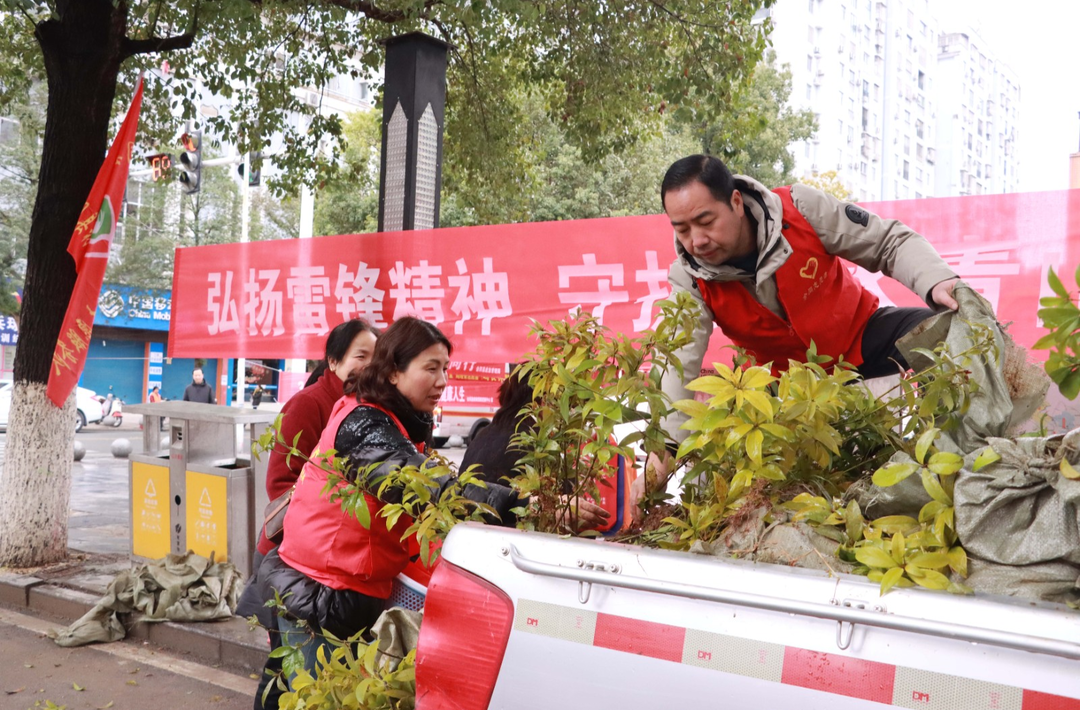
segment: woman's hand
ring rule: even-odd
[[[610,517],[610,513],[598,505],[588,500],[581,498],[573,498],[568,495],[560,496],[559,525],[575,532],[598,528],[607,522]],[[572,522],[576,519],[576,529],[572,529]]]

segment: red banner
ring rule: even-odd
[[[117,221],[122,207],[143,93],[141,76],[131,106],[100,170],[81,213],[67,250],[75,261],[77,278],[54,351],[47,392],[54,405],[62,408],[68,396],[76,385],[85,364],[92,327]]]
[[[487,410],[498,407],[498,389],[507,376],[507,365],[503,363],[489,363],[463,362],[455,359],[451,364],[448,371],[448,384],[440,402],[445,412],[458,411]],[[453,355],[457,357],[456,349]]]
[[[409,313],[437,324],[453,340],[455,361],[514,362],[533,347],[527,334],[533,322],[557,319],[580,306],[617,331],[630,332],[646,329],[655,319],[654,303],[668,295],[667,270],[673,256],[673,233],[664,215],[653,216],[473,227],[208,246],[176,250],[169,357],[321,357],[327,331],[347,318],[359,315],[380,326]],[[1050,265],[1070,275],[1080,260],[1080,190],[871,203],[865,206],[883,217],[900,219],[924,235],[963,278],[988,298],[1019,343],[1030,346],[1040,335],[1036,314],[1039,296],[1049,294],[1045,274]],[[921,305],[921,300],[894,280],[853,267],[861,281],[881,298],[882,305]]]

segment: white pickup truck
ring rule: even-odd
[[[1064,607],[1002,597],[964,597],[915,588],[893,590],[882,598],[877,585],[863,578],[588,540],[465,524],[452,530],[428,589],[416,665],[417,710],[558,709],[618,710],[684,708],[724,708],[766,710],[848,710],[893,706],[931,710],[1080,710],[1080,613]]]

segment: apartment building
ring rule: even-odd
[[[1012,71],[995,57],[978,35],[970,32],[942,33],[939,39],[938,63],[937,128],[940,142],[945,146],[936,165],[939,195],[971,195],[1013,192],[1018,190],[1017,132],[1020,90],[1019,82]]]
[[[944,43],[947,37],[933,13],[929,0],[780,0],[769,10],[774,26],[772,40],[780,62],[789,64],[793,75],[791,103],[816,113],[820,129],[814,139],[792,146],[800,174],[835,170],[857,201],[906,199],[961,194],[959,168],[977,176],[989,169],[991,175],[1010,175],[1009,182],[976,177],[971,185],[986,191],[1016,190],[1015,113],[1019,90],[1018,83],[979,41]],[[951,108],[954,101],[964,105],[960,120],[943,123],[943,106]],[[1001,93],[1011,96],[1008,129],[1001,120]],[[978,141],[988,122],[993,124],[996,136]],[[1004,136],[1001,147],[989,148],[1000,132]],[[966,149],[967,135],[973,135],[970,162]],[[985,114],[988,104],[998,120],[988,121]],[[972,75],[970,68],[978,65],[981,55],[984,66]],[[969,104],[974,124],[966,124]],[[1000,165],[989,160],[991,155],[1004,161]],[[962,59],[950,64],[953,52]]]

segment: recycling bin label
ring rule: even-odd
[[[225,561],[227,557],[227,478],[198,472],[186,471],[186,529],[187,547],[196,553],[209,558],[213,551],[215,561]]]
[[[137,556],[153,559],[164,558],[170,551],[170,506],[169,467],[139,462],[132,462],[132,470],[130,499],[132,503],[132,553]]]

